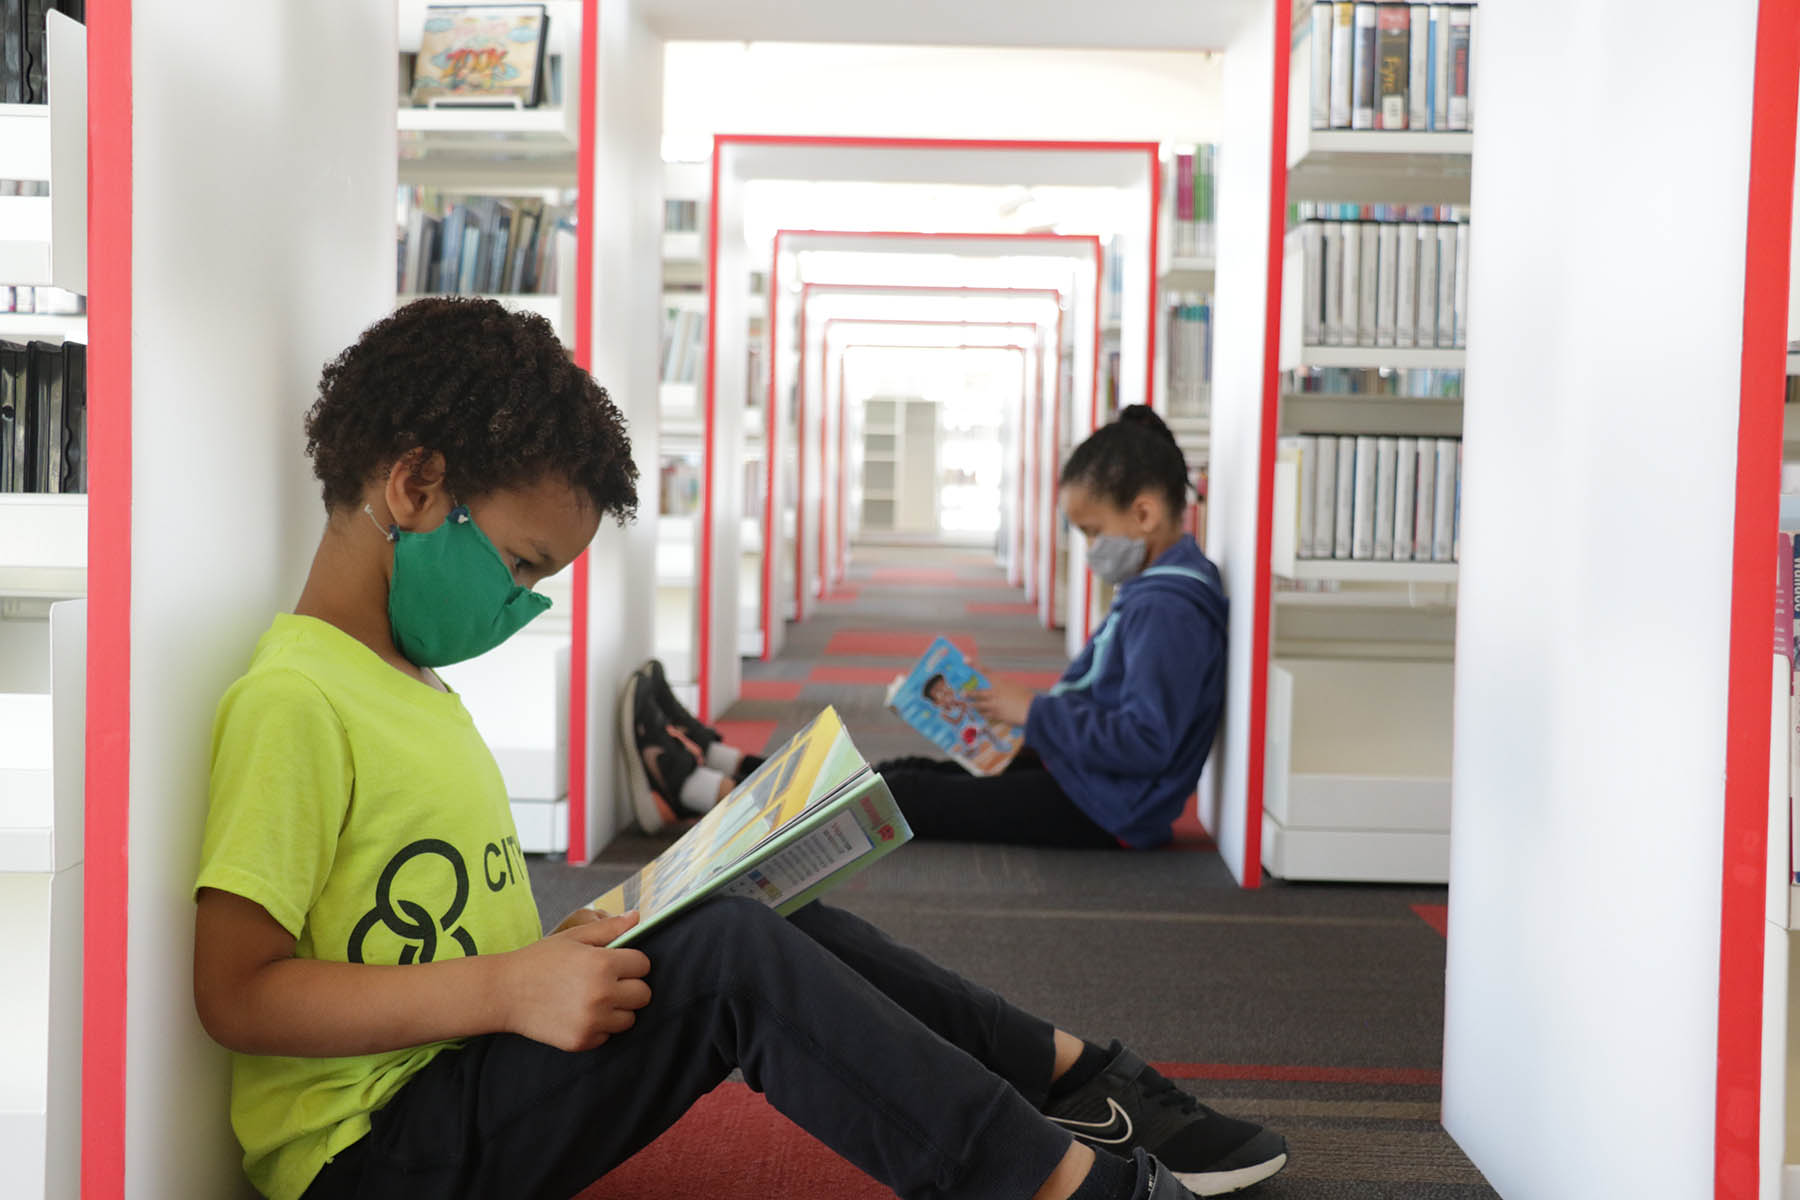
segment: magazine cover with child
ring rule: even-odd
[[[938,637],[908,674],[895,679],[887,694],[887,706],[955,761],[976,775],[994,775],[1005,769],[1023,745],[1023,733],[1009,724],[988,721],[974,707],[970,696],[990,684],[947,638]]]

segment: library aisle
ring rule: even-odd
[[[1438,1124],[1444,965],[1444,888],[1304,885],[1240,891],[1206,836],[1189,821],[1176,848],[1142,854],[914,843],[837,892],[835,901],[1030,1009],[1089,1038],[1122,1038],[1209,1104],[1282,1130],[1293,1150],[1289,1169],[1253,1193],[1269,1200],[1382,1197],[1386,1200],[1469,1200],[1496,1195]],[[814,620],[793,627],[778,658],[745,665],[745,693],[720,724],[730,737],[753,750],[779,742],[825,703],[836,705],[866,758],[922,753],[922,742],[881,704],[886,682],[939,631],[973,642],[981,661],[996,672],[1045,685],[1062,667],[1060,634],[1042,629],[990,556],[980,551],[858,546],[847,585],[822,603]],[[682,1123],[584,1195],[629,1200],[680,1193],[730,1199],[781,1195],[789,1200],[869,1200],[888,1195],[732,1080],[703,1100]],[[627,833],[586,868],[537,859],[531,868],[540,907],[550,921],[616,884],[669,843]]]

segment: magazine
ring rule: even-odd
[[[536,107],[542,100],[547,19],[543,4],[429,6],[414,71],[410,102],[416,106],[448,102],[514,102],[523,107]]]
[[[757,899],[785,916],[838,885],[909,840],[912,833],[886,785],[856,750],[834,709],[829,707],[788,741],[671,846],[631,878],[593,901],[589,907],[609,915],[638,910],[640,922],[611,944],[624,946],[697,902],[717,893]]]
[[[889,688],[886,701],[889,708],[950,757],[978,776],[994,775],[1004,770],[1023,746],[1023,732],[1006,723],[986,720],[975,708],[970,698],[973,692],[986,689],[990,682],[976,670],[947,638],[937,638],[910,672],[897,678]]]

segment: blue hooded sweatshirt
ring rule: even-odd
[[[1133,848],[1150,848],[1170,841],[1172,825],[1195,786],[1216,734],[1224,699],[1227,603],[1217,568],[1186,535],[1145,570],[1120,585],[1108,616],[1053,689],[1031,701],[1025,738],[1069,798],[1097,823]]]

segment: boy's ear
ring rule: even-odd
[[[421,533],[439,525],[453,506],[444,484],[445,460],[441,453],[415,449],[402,456],[390,468],[382,493],[395,525],[404,530]]]

